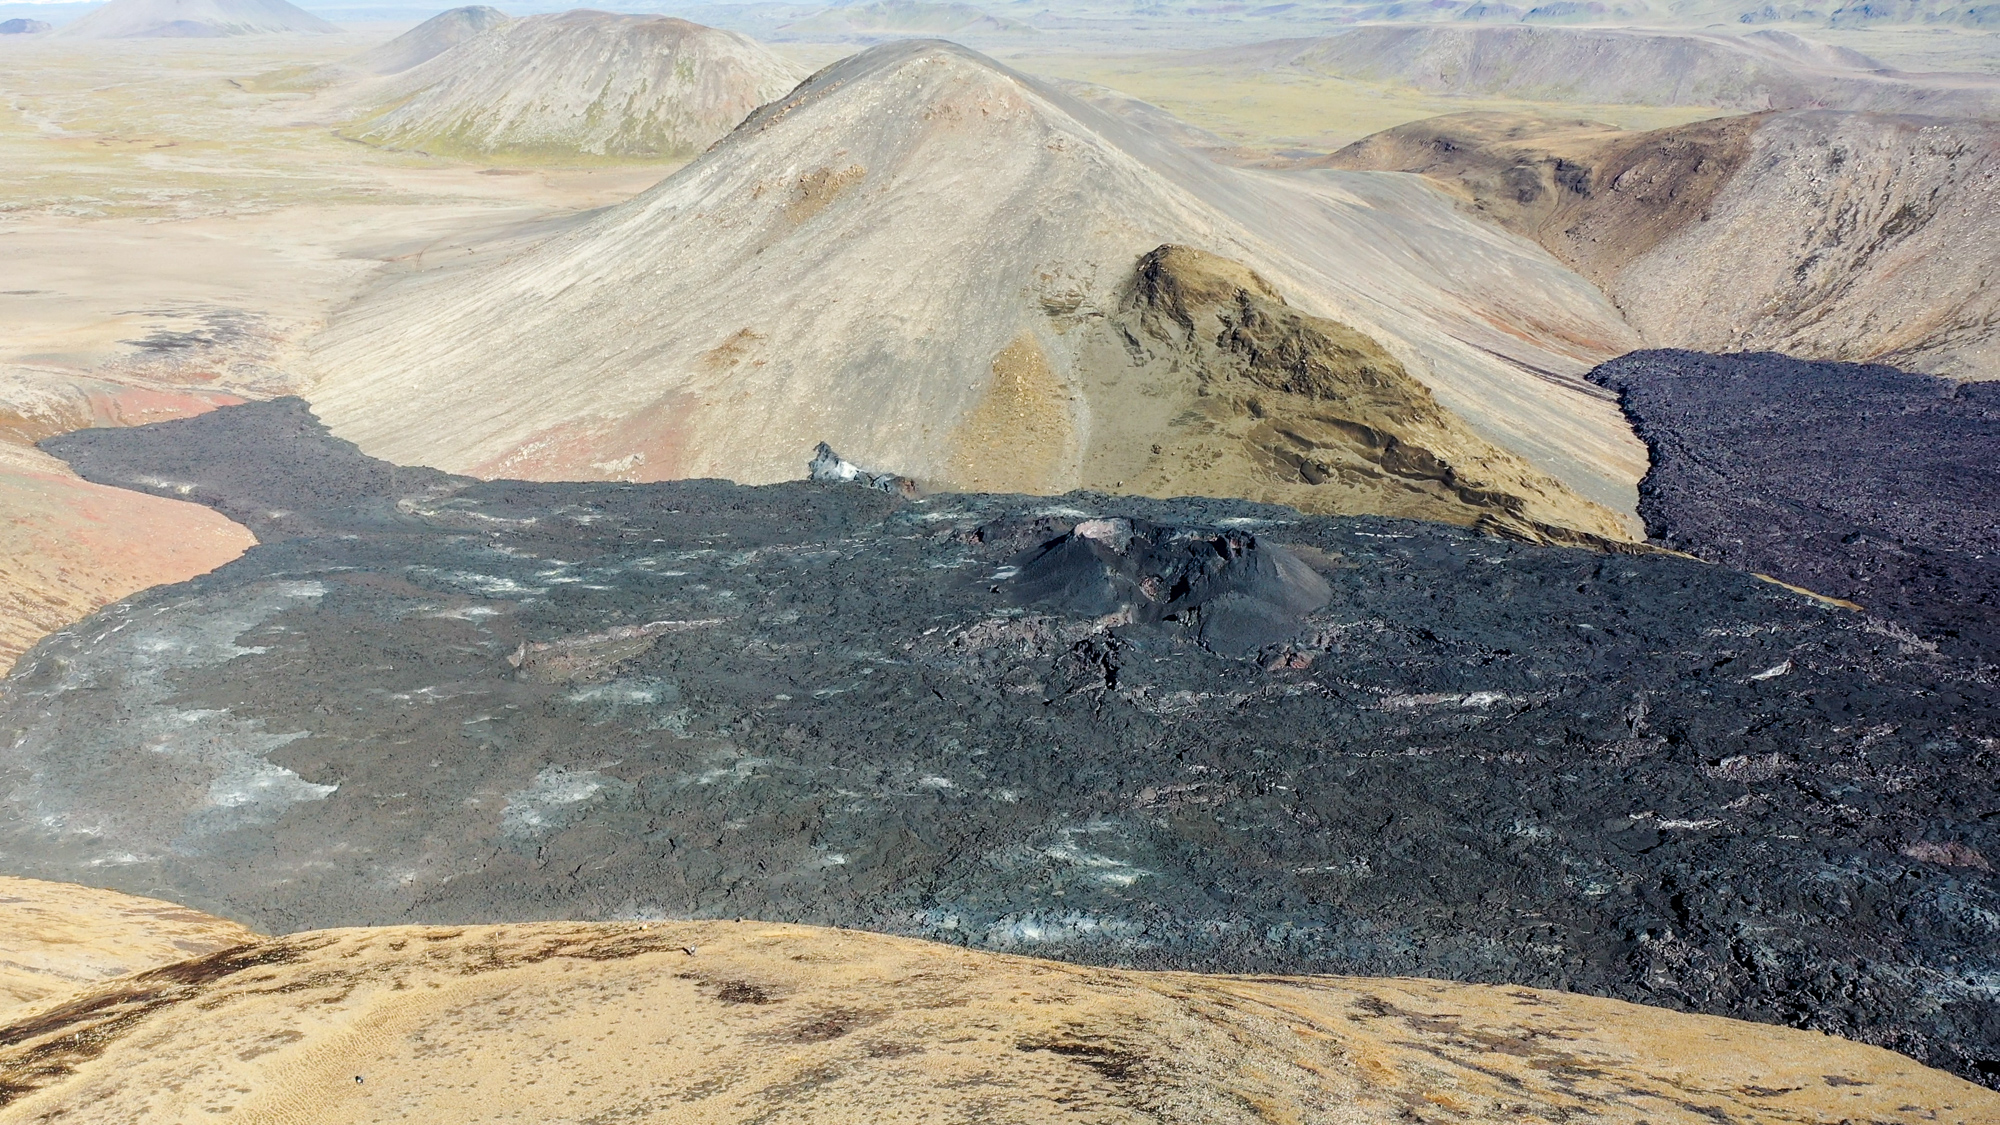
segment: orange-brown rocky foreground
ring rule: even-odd
[[[1827,1036],[1546,991],[1406,979],[1230,977],[1094,969],[856,932],[754,922],[632,923],[345,929],[258,940],[98,985],[12,1016],[0,1033],[0,1122],[547,1122],[1140,1121],[1267,1122],[1888,1122],[1989,1123],[2000,1119],[2000,1096],[1892,1053]],[[10,917],[50,904],[79,918],[93,896],[105,900],[96,949],[152,939],[158,926],[124,896],[19,879],[7,883]],[[5,928],[3,957],[40,942],[23,928]]]
[[[208,508],[83,481],[58,460],[32,448],[10,442],[0,428],[0,677],[5,675],[19,655],[48,633],[67,626],[102,606],[152,586],[180,582],[230,561],[256,541],[249,531]]]

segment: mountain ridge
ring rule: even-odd
[[[822,439],[869,466],[947,485],[979,473],[988,487],[1032,491],[1147,485],[1184,491],[1251,489],[1253,499],[1337,507],[1340,485],[1320,492],[1299,462],[1316,447],[1259,435],[1254,389],[1216,390],[1186,358],[1124,333],[1140,260],[1164,246],[1186,245],[1240,263],[1299,309],[1375,339],[1464,426],[1464,450],[1432,449],[1446,463],[1518,498],[1535,524],[1621,539],[1643,463],[1622,419],[1581,373],[1632,342],[1615,310],[1537,249],[1463,219],[1423,183],[1398,177],[1276,174],[1222,167],[954,45],[904,40],[842,61],[755,113],[686,170],[477,279],[397,282],[348,310],[314,346],[312,399],[334,428],[372,452],[479,475],[551,478],[717,476],[752,482],[788,479]],[[1430,505],[1439,481],[1431,471],[1354,480],[1353,488]],[[461,422],[442,442],[387,403],[411,392]],[[1013,477],[995,476],[996,453],[1011,418],[1041,434]],[[1440,518],[1474,523],[1491,509],[1445,497]],[[1496,478],[1476,463],[1520,460]],[[1224,433],[1204,452],[1201,431]]]
[[[291,33],[334,33],[338,27],[284,0],[113,0],[55,31],[57,35],[68,38],[93,39],[211,37]]]

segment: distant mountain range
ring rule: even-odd
[[[115,0],[60,29],[65,37],[93,39],[160,38],[205,38],[278,33],[327,33],[339,30],[334,25],[283,0]]]

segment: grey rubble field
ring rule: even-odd
[[[274,930],[387,922],[738,916],[862,927],[1097,962],[1221,969],[1413,974],[1542,985],[1839,1032],[1993,1084],[2000,1066],[1993,857],[2000,856],[2000,724],[1990,681],[1882,623],[1692,560],[1533,547],[1415,521],[1314,518],[1236,501],[942,495],[912,500],[851,485],[485,483],[367,460],[288,399],[141,429],[88,431],[49,441],[88,478],[208,502],[252,527],[264,543],[213,575],[139,595],[41,643],[0,688],[0,855],[11,871],[164,896]],[[1287,637],[1238,660],[1199,643],[1232,594]],[[1096,519],[1151,521],[1154,558]]]

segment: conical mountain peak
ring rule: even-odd
[[[1467,219],[1419,182],[1341,173],[1286,178],[1224,167],[1153,137],[960,45],[912,40],[878,47],[826,68],[756,112],[684,171],[489,273],[386,290],[353,311],[322,342],[316,406],[337,432],[379,456],[496,477],[788,480],[822,439],[864,464],[936,484],[1043,493],[1079,487],[1250,495],[1325,510],[1385,511],[1474,523],[1491,516],[1619,539],[1644,457],[1612,408],[1580,383],[1581,372],[1632,342],[1614,308],[1536,247]],[[1406,401],[1363,416],[1255,383],[1238,356],[1136,334],[1134,317],[1155,324],[1134,286],[1142,259],[1175,245],[1254,271],[1270,287],[1269,311],[1316,342],[1354,338],[1395,368]],[[1384,469],[1380,447],[1390,433],[1425,457]],[[448,436],[416,418],[453,417]],[[1227,434],[1222,454],[1203,446],[1208,432]],[[1279,407],[1316,421],[1270,422]]]

